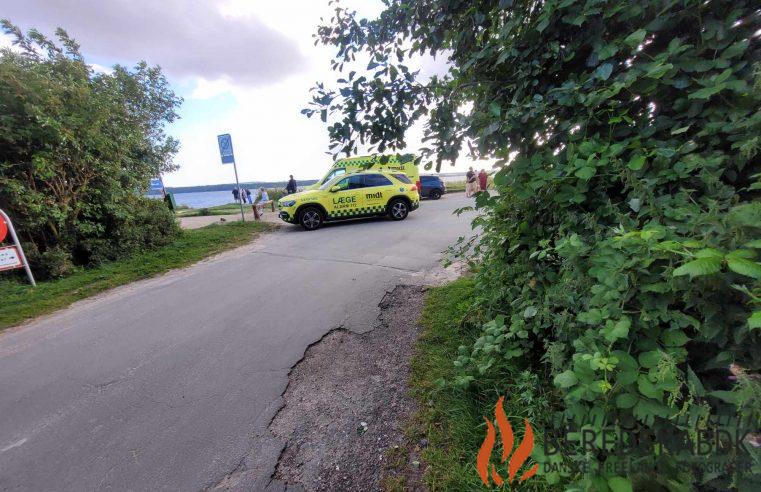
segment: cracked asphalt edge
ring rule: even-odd
[[[380,490],[389,477],[397,479],[403,474],[414,490],[423,470],[409,470],[409,462],[419,464],[417,457],[407,455],[399,462],[399,453],[406,448],[404,426],[417,406],[409,391],[409,363],[420,331],[418,320],[426,288],[416,284],[400,284],[384,293],[378,305],[379,311],[371,329],[359,333],[339,327],[331,330],[309,348],[302,359],[290,370],[288,387],[283,394],[284,404],[267,427],[274,436],[285,441],[270,483],[310,490]],[[389,459],[396,452],[396,459]],[[390,461],[398,462],[390,467]]]
[[[343,324],[330,329],[317,339],[308,344],[301,356],[289,368],[283,390],[271,406],[272,411],[263,412],[259,420],[268,420],[266,427],[266,435],[252,435],[250,439],[264,438],[272,443],[276,460],[274,466],[259,462],[248,463],[254,456],[253,445],[238,461],[236,466],[223,476],[212,480],[202,487],[203,491],[233,490],[250,490],[254,484],[259,488],[269,490],[288,490],[299,489],[299,485],[287,484],[277,479],[278,468],[288,445],[288,440],[278,438],[271,429],[273,423],[285,408],[287,403],[285,396],[292,385],[292,373],[308,356],[312,348],[319,345],[336,332],[344,332],[348,334],[361,335],[375,331],[382,323],[383,310],[388,307],[385,303],[388,296],[399,286],[418,286],[424,291],[430,286],[443,284],[459,278],[468,267],[462,262],[456,262],[444,267],[440,267],[430,270],[417,272],[409,276],[406,283],[400,283],[392,289],[385,291],[378,305],[378,312],[372,325],[367,331],[349,330]],[[256,252],[261,247],[261,243],[254,242],[246,246]],[[256,477],[254,472],[264,472],[266,468],[266,482],[262,476]]]
[[[271,424],[285,407],[286,403],[285,396],[292,382],[291,374],[307,356],[311,348],[322,343],[325,338],[337,331],[348,331],[341,325],[330,330],[308,345],[299,359],[290,366],[287,376],[287,381],[281,393],[276,400],[278,406],[272,411],[263,412],[263,415],[272,415],[268,417],[267,432],[270,432],[270,437],[278,442],[277,460],[267,478],[265,488],[270,490],[285,489],[285,484],[274,489],[272,485],[277,485],[275,479],[278,464],[287,446],[287,441],[282,441],[269,431]],[[233,469],[220,478],[212,480],[202,487],[203,491],[234,490],[246,488],[240,479],[254,468],[247,463],[253,452],[253,446],[238,461]],[[252,440],[257,437],[266,437],[264,436],[251,436]],[[257,482],[261,483],[261,476]]]

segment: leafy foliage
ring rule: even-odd
[[[337,71],[353,61],[368,59],[372,77],[349,72],[334,91],[318,84],[308,112],[334,118],[329,130],[336,151],[353,152],[359,143],[401,149],[406,127],[425,117],[428,146],[422,153],[437,165],[459,158],[466,147],[471,157],[497,157],[499,170],[493,179],[499,195],[478,195],[480,237],[462,244],[476,246],[478,307],[492,315],[476,342],[462,346],[455,364],[463,370],[458,382],[484,391],[513,389],[509,375],[524,367],[553,382],[560,403],[542,418],[548,429],[564,429],[568,424],[618,427],[633,422],[659,433],[694,436],[712,416],[742,416],[754,432],[761,426],[761,409],[752,395],[759,394],[758,378],[731,376],[730,363],[751,375],[761,370],[759,335],[759,236],[761,209],[758,199],[761,78],[758,51],[759,12],[753,2],[684,0],[641,2],[586,0],[511,1],[389,0],[379,18],[368,22],[339,6],[331,23],[319,28],[320,41],[338,46]],[[760,455],[746,442],[739,447],[751,453],[751,470],[733,468],[720,472],[692,466],[667,447],[650,467],[625,478],[599,467],[586,474],[563,469],[543,474],[548,483],[572,483],[593,490],[629,490],[646,486],[682,491],[699,482],[705,489],[754,488],[752,475],[761,472]],[[420,81],[404,64],[424,52],[449,57],[448,75]],[[611,459],[616,447],[599,443],[582,457],[600,465]],[[646,458],[654,451],[637,449],[633,459]]]
[[[169,88],[159,68],[140,63],[133,70],[117,65],[110,74],[95,73],[82,57],[78,44],[61,29],[57,31],[58,45],[33,30],[26,35],[5,19],[2,23],[5,32],[13,36],[16,49],[7,48],[0,51],[0,206],[11,215],[24,242],[31,262],[40,275],[61,276],[71,270],[71,266],[97,263],[170,242],[177,231],[173,216],[165,207],[142,197],[150,178],[172,169],[171,158],[178,148],[177,142],[163,133],[163,126],[177,117],[176,109],[180,101]]]

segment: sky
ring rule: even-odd
[[[220,163],[216,135],[231,133],[240,181],[283,181],[292,173],[296,179],[313,179],[323,176],[331,164],[326,126],[316,116],[309,120],[299,112],[309,102],[309,90],[317,81],[332,82],[339,76],[329,68],[335,49],[314,44],[313,36],[322,16],[329,19],[333,8],[324,0],[0,0],[0,14],[25,30],[35,28],[48,35],[59,25],[80,43],[86,59],[97,70],[106,71],[114,64],[132,65],[141,60],[161,66],[174,90],[184,101],[179,111],[181,118],[166,129],[168,133],[179,140],[181,148],[174,161],[181,169],[162,177],[166,186],[185,186],[234,182],[234,168]],[[380,0],[343,0],[342,5],[354,8],[364,17],[374,17],[383,9]],[[446,73],[446,59],[425,57],[415,62],[424,77]],[[410,130],[406,152],[415,153],[420,146],[422,127]],[[454,167],[445,166],[441,172],[465,171],[470,162],[461,161]],[[0,39],[0,45],[9,44],[7,39]]]

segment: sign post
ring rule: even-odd
[[[241,189],[239,185],[237,166],[235,162],[232,142],[230,134],[225,134],[221,135],[218,135],[218,143],[222,164],[226,164],[233,163],[236,182],[236,189],[240,192]],[[242,220],[245,223],[245,219],[242,200],[239,202]]]
[[[166,192],[164,186],[162,179],[162,178],[158,177],[160,178],[154,178],[150,179],[150,188],[149,186],[150,191],[161,191],[164,196]]]
[[[32,286],[36,288],[36,283],[12,223],[10,219],[3,210],[0,209],[0,243],[5,239],[7,233],[9,231],[15,246],[0,247],[0,271],[24,267],[28,278]]]

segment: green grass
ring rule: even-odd
[[[407,429],[407,436],[413,443],[424,437],[430,442],[421,454],[426,466],[425,481],[429,491],[485,491],[475,467],[476,457],[485,435],[484,415],[492,419],[498,394],[497,390],[482,394],[450,384],[459,373],[452,362],[457,358],[459,345],[470,346],[480,333],[472,326],[472,312],[474,282],[469,278],[462,278],[444,286],[433,288],[428,291],[421,318],[422,334],[418,340],[411,366],[411,382],[413,394],[418,401],[420,409]],[[546,482],[536,477],[519,486],[521,490],[547,490]],[[521,414],[521,409],[513,407],[507,399],[504,407],[510,417]],[[506,465],[493,460],[497,464],[504,478]],[[498,446],[493,457],[502,449]],[[504,488],[510,490],[506,481]]]
[[[417,439],[425,436],[430,442],[421,455],[427,466],[425,480],[429,490],[484,490],[475,468],[475,457],[483,437],[480,432],[483,421],[477,405],[460,390],[443,386],[440,381],[454,379],[456,372],[453,363],[460,346],[472,337],[462,327],[461,321],[467,314],[472,303],[473,283],[470,278],[463,278],[444,286],[432,288],[428,291],[421,318],[423,331],[417,343],[416,352],[411,365],[411,378],[414,396],[419,400],[420,410],[408,432],[419,434],[410,438]]]
[[[216,215],[228,215],[237,213],[240,214],[240,205],[235,203],[228,204],[195,209],[187,207],[176,209],[176,217],[190,217]],[[244,205],[244,211],[249,213],[251,206],[247,204],[248,205]]]
[[[170,245],[136,255],[126,259],[107,263],[95,268],[79,270],[66,278],[38,282],[36,289],[25,283],[25,277],[16,275],[12,278],[0,278],[0,330],[40,315],[46,314],[67,306],[74,302],[104,291],[133,281],[158,275],[169,270],[189,265],[216,253],[247,243],[259,234],[276,227],[262,222],[233,222],[222,225],[216,224],[193,230],[186,230]]]
[[[445,182],[446,189],[447,193],[460,192],[464,192],[466,188],[466,181],[453,181]]]

